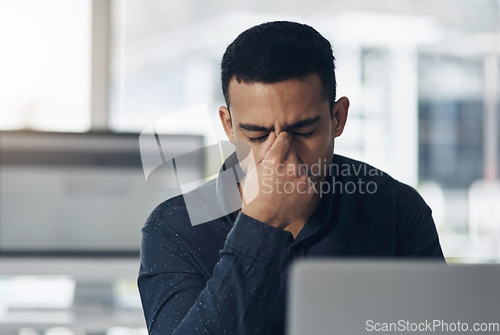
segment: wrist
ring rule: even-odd
[[[264,210],[254,210],[251,208],[246,207],[241,210],[243,214],[244,214],[254,219],[264,223],[275,228],[279,229],[283,229],[288,225],[285,223],[280,221],[276,216],[271,214]]]

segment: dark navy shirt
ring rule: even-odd
[[[183,196],[177,196],[162,203],[152,212],[143,229],[141,264],[138,283],[148,330],[153,334],[284,334],[284,327],[287,269],[294,259],[312,257],[353,257],[366,258],[423,257],[444,260],[430,209],[415,190],[367,164],[335,154],[327,180],[331,190],[323,195],[320,205],[294,240],[290,232],[277,229],[241,213],[235,218],[231,214],[197,225],[191,224]],[[219,177],[201,186],[207,196],[199,201],[198,210],[210,212],[227,205],[229,192]],[[231,166],[228,162],[235,159],[234,155],[223,164],[222,172]]]

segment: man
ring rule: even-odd
[[[149,332],[156,334],[282,334],[284,330],[285,300],[288,266],[296,258],[330,256],[343,257],[423,257],[444,259],[429,208],[415,190],[367,164],[333,154],[334,139],[342,134],[348,114],[349,100],[345,97],[336,100],[334,60],[330,43],[311,27],[293,22],[269,22],[244,31],[227,49],[222,60],[222,87],[227,106],[220,108],[219,115],[226,134],[237,150],[225,163],[218,178],[204,185],[201,189],[215,190],[201,201],[198,212],[213,211],[208,198],[215,198],[223,209],[235,198],[221,175],[238,166],[244,174],[237,186],[242,199],[242,209],[198,225],[191,225],[185,199],[181,196],[165,201],[152,213],[143,230],[142,263],[138,282]]]

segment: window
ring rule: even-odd
[[[90,124],[90,82],[91,50],[90,46],[91,26],[91,0],[2,0],[0,4],[0,81],[0,129],[22,129],[80,131],[88,130]]]

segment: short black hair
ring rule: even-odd
[[[230,104],[229,93],[229,84],[233,77],[239,82],[244,82],[248,83],[257,82],[269,84],[291,79],[302,79],[311,74],[319,75],[330,105],[330,111],[335,101],[336,95],[335,60],[330,42],[312,27],[295,22],[283,21],[275,21],[261,24],[248,29],[239,35],[227,48],[223,56],[221,64],[221,77],[223,94],[228,108]]]

